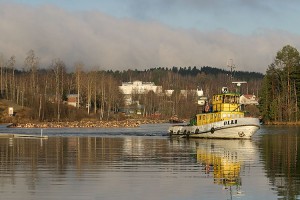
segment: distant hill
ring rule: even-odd
[[[173,67],[172,70],[173,72],[177,72],[181,75],[188,75],[195,76],[200,73],[204,73],[208,75],[212,75],[225,74],[230,75],[231,73],[231,71],[213,67],[205,66],[198,68],[195,65],[192,69],[192,67],[187,67],[181,68]],[[233,73],[232,75],[238,79],[242,80],[257,79],[263,79],[264,75],[261,73],[257,72],[239,71],[233,71]]]

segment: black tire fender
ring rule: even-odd
[[[244,137],[245,135],[246,134],[242,131],[243,132],[238,132],[238,134],[240,137]]]

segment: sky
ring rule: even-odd
[[[138,69],[142,70],[157,67],[169,67],[208,66],[226,69],[228,60],[232,60],[238,71],[252,71],[265,73],[269,65],[273,62],[277,52],[288,44],[300,50],[300,0],[294,0],[171,0],[33,0],[0,0],[0,51],[1,59],[6,61],[12,56],[16,57],[17,65],[22,68],[29,49],[34,51],[39,60],[40,68],[48,68],[55,59],[63,60],[67,67],[72,70],[76,63],[80,62],[84,64],[85,69],[121,70],[132,69]]]

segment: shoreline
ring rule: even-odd
[[[264,122],[263,125],[274,125],[274,126],[278,125],[282,125],[291,126],[300,125],[300,121],[294,122],[279,122],[275,121],[277,122]]]
[[[0,126],[6,127],[9,128],[129,128],[140,127],[141,124],[150,124],[169,123],[169,121],[167,120],[151,119],[129,119],[125,120],[103,121],[90,120],[86,120],[69,122],[43,122],[11,123],[4,123],[0,124]],[[267,122],[263,123],[263,125],[280,126],[280,125],[287,126],[296,126],[300,125],[300,121],[298,122]]]
[[[36,122],[20,123],[12,124],[7,127],[14,128],[133,128],[138,127],[142,124],[152,124],[165,123],[168,121],[164,120],[153,120],[145,119],[135,120],[129,119],[131,120],[113,121],[84,121],[64,122]]]

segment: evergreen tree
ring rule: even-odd
[[[290,45],[285,45],[281,50],[277,52],[276,57],[274,61],[269,67],[264,78],[262,91],[261,96],[261,112],[266,120],[275,121],[298,121],[298,113],[299,107],[298,103],[300,99],[300,94],[297,92],[300,87],[300,56],[298,50]]]

